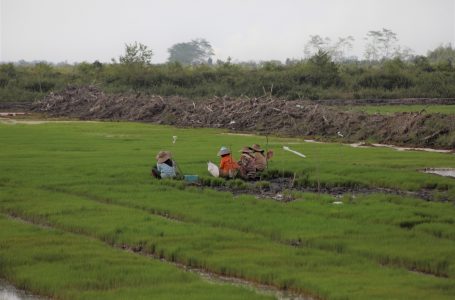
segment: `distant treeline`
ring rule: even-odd
[[[289,60],[284,64],[276,61],[264,62],[257,64],[223,62],[219,61],[213,64],[204,63],[192,65],[185,65],[178,62],[169,62],[165,64],[146,64],[134,62],[113,62],[105,65],[97,61],[93,63],[82,63],[74,65],[52,65],[43,62],[30,65],[0,64],[0,101],[31,101],[40,99],[49,92],[61,90],[68,85],[80,85],[97,84],[106,92],[119,93],[137,92],[164,95],[178,95],[191,98],[197,98],[217,96],[244,96],[254,97],[268,94],[289,99],[336,99],[430,97],[455,97],[455,68],[451,59],[440,60],[433,62],[429,56],[420,56],[405,61],[398,58],[373,62],[369,61],[345,61],[335,63],[327,52],[320,51],[307,60]]]

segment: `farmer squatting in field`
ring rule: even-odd
[[[168,151],[161,151],[157,154],[156,158],[157,162],[156,166],[152,168],[152,176],[159,179],[162,178],[175,178],[178,174],[177,166],[175,161],[173,159],[172,161],[172,156],[170,152]]]
[[[230,149],[224,146],[218,151],[217,155],[221,157],[219,168],[214,176],[218,176],[229,179],[239,177],[245,180],[252,180],[257,178],[260,172],[264,171],[267,166],[267,161],[272,155],[270,150],[265,156],[263,148],[262,150],[259,144],[255,144],[251,147],[245,146],[238,152],[241,152],[241,156],[238,162],[233,158]],[[152,169],[152,176],[159,179],[164,178],[175,178],[179,176],[178,168],[176,163],[172,158],[172,154],[168,151],[160,151],[156,157],[157,163]]]
[[[235,160],[233,158],[231,152],[229,148],[222,146],[217,155],[221,157],[221,159],[219,169],[219,176],[225,178],[234,178],[238,175],[239,166]]]
[[[237,163],[233,158],[229,148],[222,146],[217,155],[221,157],[219,168],[219,176],[226,178],[235,178],[238,174],[243,179],[247,180],[256,178],[258,174],[266,169],[267,165],[267,160],[271,158],[274,152],[270,151],[266,154],[264,150],[258,144],[254,144],[251,148],[246,146],[240,151],[242,153],[239,161]]]

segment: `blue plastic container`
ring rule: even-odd
[[[199,178],[198,179],[198,175],[184,175],[184,179],[186,182],[193,183],[197,183]]]

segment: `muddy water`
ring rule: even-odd
[[[446,177],[450,177],[455,178],[455,168],[433,168],[429,169],[426,169],[421,172],[432,174],[434,174]]]
[[[30,294],[22,290],[18,290],[17,288],[3,280],[0,280],[0,300],[42,300],[45,298],[38,297]]]

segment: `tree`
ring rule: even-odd
[[[333,43],[329,37],[322,37],[318,35],[311,35],[309,41],[305,44],[304,52],[306,57],[311,57],[315,55],[321,51],[329,54],[331,58],[335,61],[342,61],[346,56],[348,50],[349,52],[352,48],[352,44],[355,38],[351,36],[343,37],[339,37],[337,41]]]
[[[150,65],[153,53],[153,51],[143,44],[135,42],[131,44],[125,44],[125,54],[119,57],[120,63],[129,65],[134,64],[146,66],[144,65]]]
[[[380,40],[381,44],[381,48],[383,57],[387,59],[392,58],[393,53],[394,53],[397,48],[396,44],[398,40],[397,38],[397,34],[393,32],[390,30],[383,28],[382,31],[382,36]]]
[[[304,49],[304,53],[306,57],[310,57],[321,51],[329,53],[329,46],[331,42],[330,38],[326,37],[324,38],[318,35],[310,35],[310,39],[309,40],[305,45]]]
[[[52,66],[48,63],[43,61],[43,62],[36,63],[34,67],[32,69],[32,73],[37,80],[38,87],[40,93],[46,92],[51,89],[54,85],[53,83],[49,82],[46,81],[45,78],[50,76],[53,72],[53,70]]]
[[[416,67],[421,70],[427,72],[431,72],[434,70],[433,68],[430,64],[428,58],[424,56],[418,56],[414,57],[413,61]]]
[[[337,65],[333,62],[329,54],[321,50],[317,53],[308,60],[307,67],[308,75],[306,79],[308,81],[312,84],[316,86],[321,86],[325,88],[330,86],[337,85],[341,82]]]
[[[208,41],[204,39],[196,39],[189,42],[175,44],[170,48],[168,50],[170,56],[168,60],[170,62],[178,62],[185,65],[198,64],[206,63],[210,57],[214,55],[212,47]]]
[[[364,39],[368,41],[366,45],[365,52],[365,57],[366,59],[371,61],[375,61],[379,60],[380,55],[380,51],[379,46],[382,35],[383,34],[379,31],[369,31],[366,38]]]
[[[336,43],[332,46],[331,53],[329,52],[331,55],[334,61],[340,61],[344,60],[347,56],[347,52],[349,52],[353,47],[354,37],[350,35],[346,37],[339,37]]]
[[[365,52],[365,59],[373,61],[377,61],[381,59],[389,59],[393,57],[398,52],[395,50],[399,49],[397,45],[397,34],[390,30],[384,28],[379,31],[369,31],[366,38],[367,42]]]
[[[398,58],[404,61],[412,61],[415,57],[414,51],[411,48],[407,47],[403,47],[397,46],[394,52],[393,56],[394,58]]]
[[[445,63],[450,62],[450,64],[454,63],[455,61],[455,48],[453,48],[451,44],[449,44],[445,46],[442,45],[431,51],[428,51],[427,56],[429,62],[434,63]]]
[[[0,64],[0,88],[2,87],[6,87],[7,85],[10,81],[11,80],[15,79],[17,74],[16,68],[13,63],[9,63],[5,64]]]

